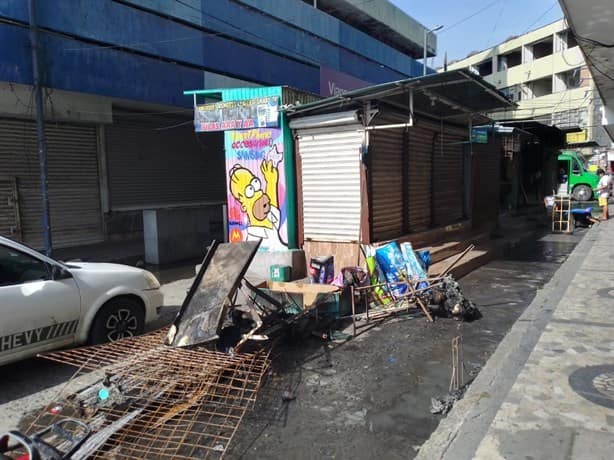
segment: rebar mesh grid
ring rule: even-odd
[[[139,459],[206,459],[223,457],[247,409],[252,406],[269,363],[267,352],[247,353],[231,355],[212,351],[204,347],[176,348],[161,345],[167,331],[163,331],[107,344],[45,354],[44,358],[79,367],[78,374],[88,371],[100,371],[105,377],[99,382],[83,390],[62,396],[51,404],[33,420],[28,432],[33,433],[65,417],[70,417],[85,421],[92,429],[93,433],[87,442],[101,441],[90,458]],[[97,393],[102,387],[110,394],[103,402]],[[62,406],[61,414],[52,414],[52,407]]]

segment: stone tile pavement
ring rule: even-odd
[[[451,415],[459,422],[455,424],[444,420],[432,438],[423,447],[418,458],[428,459],[531,460],[601,460],[614,459],[614,220],[595,225],[576,249],[579,253],[569,259],[551,282],[535,306],[530,306],[510,333],[513,339],[516,327],[521,329],[520,340],[503,341],[499,348],[509,346],[509,350],[498,350],[491,360],[498,356],[499,362],[489,363],[491,369],[486,372],[488,381],[476,379],[465,398],[475,403],[475,407],[455,407]],[[527,328],[541,323],[540,331],[532,337]],[[497,396],[497,387],[511,387]],[[509,368],[515,368],[519,371],[510,373]]]

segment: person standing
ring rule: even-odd
[[[598,168],[597,173],[600,178],[597,188],[597,190],[599,205],[603,210],[603,215],[602,219],[606,221],[609,217],[608,208],[608,203],[610,183],[610,176],[606,175],[604,169]]]

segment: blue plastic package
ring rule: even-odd
[[[402,254],[396,242],[391,242],[376,249],[375,254],[378,265],[385,277],[386,281],[392,284],[391,290],[393,295],[397,296],[402,295],[406,292],[407,286],[403,284],[393,284],[399,281],[399,274],[403,273],[406,269],[406,264]]]
[[[405,262],[406,270],[408,278],[415,280],[421,279],[425,279],[428,275],[418,260],[414,251],[412,247],[411,243],[406,242],[401,244],[401,251]]]
[[[428,273],[429,268],[431,264],[431,257],[430,250],[423,250],[419,251],[416,251],[417,256],[423,267],[426,273]]]

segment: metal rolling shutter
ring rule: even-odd
[[[401,236],[403,232],[403,155],[407,154],[403,150],[403,129],[382,129],[370,131],[369,144],[371,190],[372,194],[370,211],[372,218],[372,240],[377,241],[391,239]]]
[[[348,127],[338,127],[331,130],[299,130],[299,153],[301,158],[304,235],[305,240],[354,242],[360,239],[361,208],[360,171],[360,154],[364,135],[360,126],[353,125]]]
[[[422,231],[430,227],[432,222],[431,211],[431,180],[433,143],[434,129],[419,123],[409,129],[409,195],[408,200],[409,230],[412,232]]]
[[[438,226],[447,225],[463,219],[464,174],[463,167],[463,152],[464,146],[463,141],[467,141],[467,133],[460,129],[444,125],[443,133],[439,132],[437,138],[433,157],[434,165],[433,175],[434,185],[434,224]]]
[[[147,116],[125,112],[115,112],[113,125],[105,127],[106,153],[107,157],[110,204],[112,210],[142,209],[150,207],[196,203],[223,203],[226,199],[226,189],[224,143],[223,133],[196,134],[189,118],[181,118],[165,116]]]
[[[53,123],[47,122],[45,130],[47,139],[49,194],[53,246],[59,248],[99,242],[104,239],[102,229],[98,169],[96,129],[94,126]],[[39,248],[43,247],[42,214],[36,127],[33,121],[2,119],[0,123],[0,162],[3,166],[3,172],[17,178],[22,240],[35,247]]]

